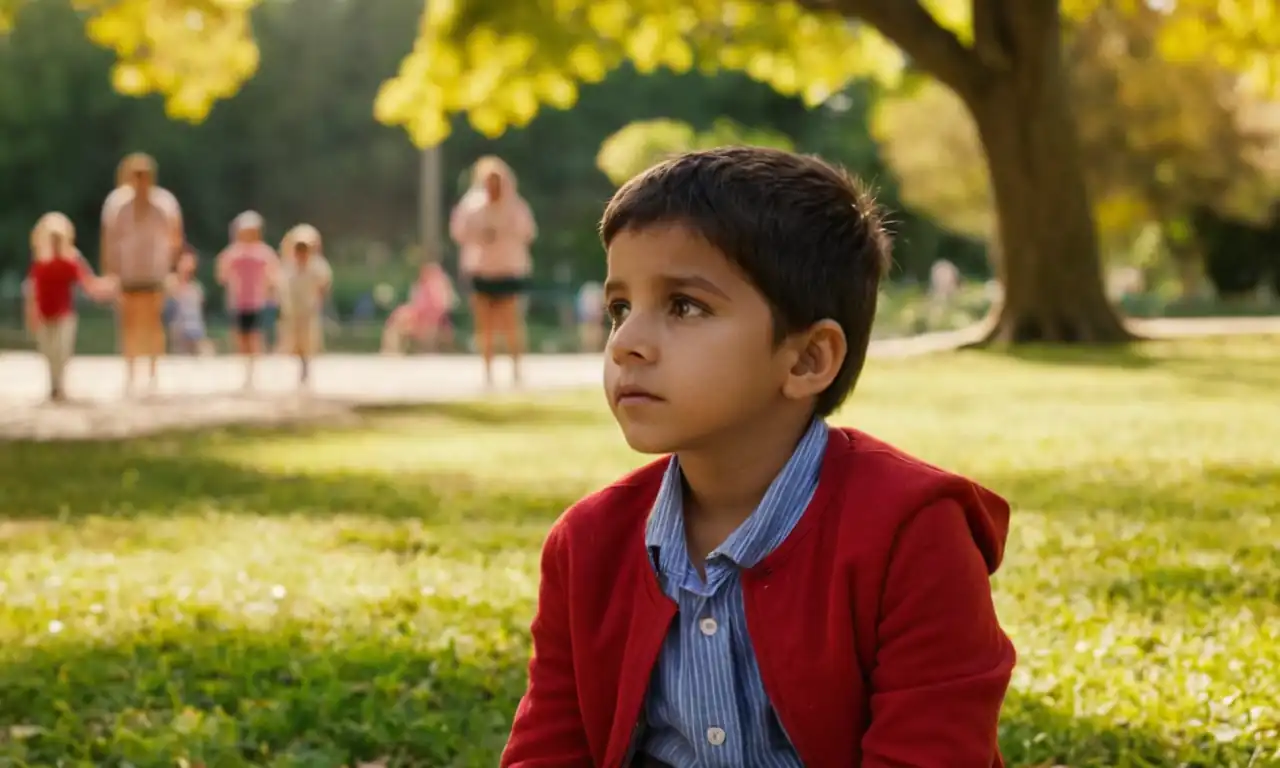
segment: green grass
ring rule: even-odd
[[[360,428],[276,432],[233,430],[111,444],[2,444],[0,447],[0,765],[339,766],[385,758],[389,766],[493,766],[524,680],[539,544],[550,521],[579,494],[636,465],[594,393],[533,404],[464,405],[372,413]],[[1280,766],[1280,366],[1275,338],[1152,345],[1133,351],[1023,354],[1015,357],[970,353],[891,363],[874,361],[854,402],[837,417],[986,483],[1016,503],[1008,560],[995,581],[1000,614],[1021,655],[1003,717],[1002,744],[1012,766]]]

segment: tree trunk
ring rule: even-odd
[[[1014,18],[1001,19],[1001,32],[1013,61],[1010,66],[989,70],[980,87],[967,97],[987,159],[998,223],[999,251],[997,270],[1004,287],[1004,300],[993,308],[986,341],[997,343],[1107,343],[1131,340],[1132,336],[1106,297],[1097,235],[1083,175],[1060,49],[1061,29],[1057,14],[1022,13],[1028,6],[1007,2],[1003,12]]]

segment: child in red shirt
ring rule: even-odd
[[[1000,497],[963,478],[931,466],[859,431],[828,427],[824,421],[852,391],[864,364],[890,244],[875,205],[847,175],[817,159],[769,149],[737,147],[691,153],[658,165],[624,185],[608,205],[600,228],[609,266],[604,298],[613,327],[605,354],[605,395],[630,447],[645,453],[670,454],[572,506],[553,527],[545,545],[528,683],[502,761],[502,766],[807,766],[811,768],[998,767],[997,722],[1015,654],[994,613],[989,577],[1002,559],[1010,508]]]
[[[62,213],[52,212],[42,216],[32,231],[33,262],[29,270],[24,313],[28,330],[35,338],[39,352],[45,357],[49,367],[51,401],[65,400],[65,368],[74,352],[77,319],[74,302],[74,286],[79,285],[96,300],[108,299],[113,292],[114,281],[109,278],[97,278],[74,244],[74,226]]]

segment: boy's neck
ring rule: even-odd
[[[782,410],[768,420],[759,421],[717,439],[714,445],[678,453],[685,489],[685,516],[706,522],[735,525],[745,520],[757,507],[770,486],[788,462],[813,419],[807,411]]]

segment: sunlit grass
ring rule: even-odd
[[[118,443],[0,444],[0,738],[0,765],[245,765],[336,766],[385,757],[390,765],[493,766],[523,682],[540,542],[550,521],[574,498],[642,461],[627,450],[595,394],[531,403],[450,406],[372,414],[359,429],[270,432],[237,430]],[[1153,345],[1134,352],[1028,354],[1015,358],[973,353],[872,365],[859,392],[835,421],[857,425],[939,464],[970,474],[1011,498],[1016,507],[1008,560],[996,580],[998,608],[1021,653],[1001,732],[1004,751],[1013,766],[1280,766],[1280,341],[1264,339]]]

